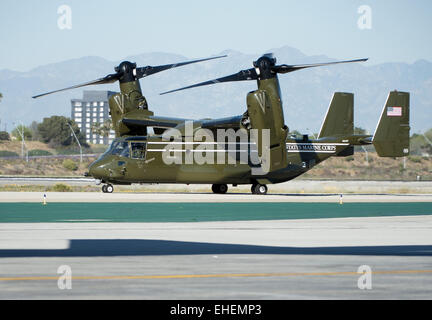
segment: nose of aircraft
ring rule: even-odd
[[[97,162],[94,162],[89,168],[89,175],[95,178],[100,179],[106,176],[106,170],[102,165]]]

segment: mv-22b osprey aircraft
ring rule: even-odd
[[[203,59],[165,66],[136,68],[136,64],[125,61],[115,68],[116,73],[81,85],[55,91],[60,91],[87,85],[120,82],[120,92],[109,97],[109,106],[116,137],[106,152],[90,165],[88,174],[103,184],[102,192],[113,193],[113,184],[152,183],[211,184],[213,193],[226,194],[229,185],[250,184],[252,194],[267,194],[267,184],[284,182],[299,176],[330,157],[345,157],[354,154],[354,146],[373,144],[380,157],[402,157],[409,154],[409,93],[396,91],[390,92],[373,135],[358,135],[353,132],[353,93],[335,92],[317,138],[312,140],[308,135],[290,136],[284,118],[278,75],[309,68],[334,64],[366,61],[367,59],[296,65],[276,65],[276,60],[272,54],[265,54],[253,63],[253,67],[225,77],[166,92],[161,94],[222,82],[257,80],[258,89],[248,93],[246,98],[247,110],[241,115],[224,118],[195,120],[155,116],[149,109],[141,91],[139,78],[174,67],[215,58]],[[147,134],[147,127],[153,127],[154,135]]]

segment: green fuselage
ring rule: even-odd
[[[346,138],[318,139],[312,140],[305,137],[301,139],[291,138],[286,139],[287,157],[287,166],[278,170],[262,175],[254,175],[252,171],[253,165],[250,160],[250,154],[254,152],[253,143],[245,151],[248,156],[246,162],[241,156],[241,143],[234,143],[237,151],[232,153],[227,145],[221,146],[216,143],[205,145],[205,152],[201,142],[173,142],[165,141],[159,136],[150,136],[148,137],[125,137],[116,139],[108,150],[97,160],[91,165],[89,175],[106,183],[120,184],[141,183],[173,183],[196,184],[229,184],[278,183],[290,180],[306,172],[316,165],[332,156],[341,155],[352,147]],[[166,157],[178,154],[179,163],[167,163]],[[174,143],[176,150],[168,152],[165,148]],[[206,161],[199,163],[197,155],[205,156]],[[220,161],[223,157],[224,164]]]
[[[354,136],[352,120],[348,115],[353,113],[339,113],[345,109],[352,110],[351,99],[339,99],[333,108],[335,116],[323,128],[333,128],[332,134],[312,140],[305,136],[300,137],[288,137],[289,129],[285,124],[279,83],[274,60],[265,54],[253,64],[255,68],[238,73],[233,79],[247,80],[243,74],[256,75],[258,89],[248,93],[246,99],[247,109],[243,115],[220,119],[189,121],[190,120],[154,116],[153,112],[149,111],[138,81],[130,74],[120,82],[121,92],[111,97],[109,102],[116,138],[108,150],[89,167],[89,175],[107,184],[157,183],[211,184],[215,185],[242,184],[263,185],[288,181],[306,172],[316,165],[332,156],[345,156],[353,154],[353,145],[369,144],[368,136]],[[234,140],[227,136],[220,140],[219,131],[232,132]],[[152,127],[156,135],[147,135],[147,127]],[[290,66],[278,66],[282,71]],[[207,132],[212,138],[208,139]],[[198,133],[199,139],[195,139]]]

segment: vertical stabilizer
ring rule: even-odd
[[[318,138],[340,136],[349,136],[353,134],[354,127],[353,122],[353,109],[354,97],[352,93],[335,92],[320,130]]]
[[[390,92],[383,110],[372,140],[374,146],[377,152],[380,157],[401,157],[409,155],[409,133],[410,129],[409,122],[409,102],[410,98],[408,92],[403,92],[394,91]]]

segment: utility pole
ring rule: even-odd
[[[73,135],[75,138],[79,146],[80,150],[80,163],[82,163],[82,148],[80,143],[76,135],[75,134],[73,129],[71,125],[67,122],[67,124],[71,130]]]
[[[426,135],[422,133],[423,136],[428,143],[432,146],[432,141],[431,143],[430,139],[428,139]]]
[[[25,127],[21,121],[20,120],[21,124],[21,130],[22,140],[22,144],[25,148],[26,152],[26,161],[27,163],[29,159],[28,156],[28,148],[26,147],[24,135],[25,133]]]
[[[419,135],[422,135],[428,144],[432,146],[432,142],[423,132],[422,134],[420,130],[419,133]]]
[[[366,155],[366,165],[369,166],[368,157],[368,153],[365,147],[363,146],[361,146],[361,147],[365,153]]]

